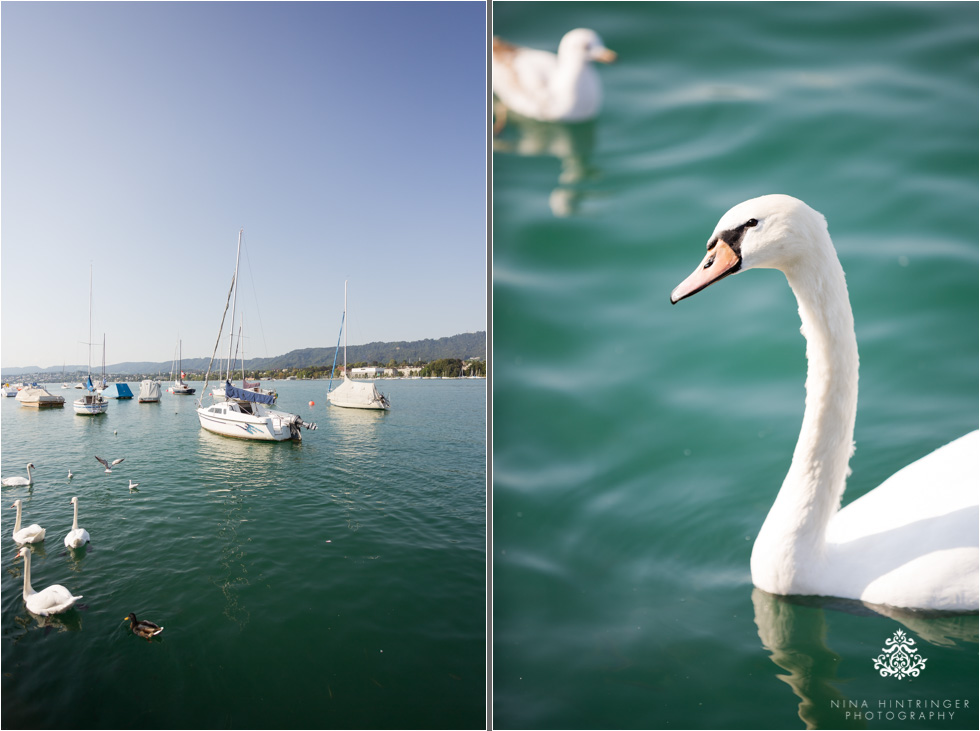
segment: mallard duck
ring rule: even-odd
[[[147,620],[138,620],[135,613],[130,613],[123,621],[129,620],[131,630],[136,634],[149,640],[154,636],[162,632],[164,628],[154,623]]]

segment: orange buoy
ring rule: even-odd
[[[315,402],[311,400],[309,403],[310,408],[315,406]]]

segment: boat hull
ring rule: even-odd
[[[291,429],[288,423],[274,411],[263,416],[255,416],[229,410],[226,405],[217,404],[213,406],[197,410],[201,427],[210,432],[229,437],[259,441],[284,441],[292,439],[298,441],[302,438],[298,430]]]
[[[108,406],[108,401],[101,396],[87,396],[73,402],[73,408],[75,413],[81,415],[97,415],[106,413]]]

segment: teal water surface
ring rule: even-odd
[[[978,363],[978,6],[974,3],[496,3],[492,31],[513,43],[554,50],[564,31],[592,27],[620,58],[601,69],[606,106],[595,123],[546,126],[511,117],[493,147],[493,712],[497,728],[977,728],[977,617],[888,617],[845,602],[787,601],[753,590],[749,570],[750,550],[790,462],[803,411],[805,358],[795,301],[781,273],[745,271],[672,308],[668,293],[697,266],[719,216],[740,201],[772,192],[794,195],[824,214],[848,279],[862,363],[854,455],[844,503],[863,495],[901,467],[978,426]],[[918,677],[882,678],[872,664],[898,629],[914,640],[927,666]]]
[[[275,382],[279,407],[320,425],[299,443],[258,443],[225,438],[200,429],[193,398],[164,393],[160,404],[112,400],[105,416],[75,416],[69,404],[78,392],[51,385],[51,393],[67,395],[65,409],[38,412],[2,398],[2,475],[22,474],[28,460],[37,466],[33,487],[3,487],[3,727],[13,728],[480,728],[485,720],[485,381],[479,380],[397,380],[378,383],[393,403],[389,413],[326,408],[326,381]],[[36,590],[57,583],[84,597],[72,612],[45,619],[28,614],[22,599],[23,561],[14,559],[12,501],[23,499],[25,524],[38,523],[47,530],[46,540],[33,549],[32,584]],[[62,542],[72,523],[71,496],[79,496],[79,524],[92,535],[88,547],[70,552]],[[166,627],[152,643],[134,636],[122,620],[130,612]],[[93,456],[125,459],[107,476]]]

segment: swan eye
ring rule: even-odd
[[[746,227],[754,227],[758,225],[758,220],[754,218],[748,220],[745,224]]]
[[[711,267],[715,260],[715,256],[711,256],[705,263],[703,266],[703,270]]]

